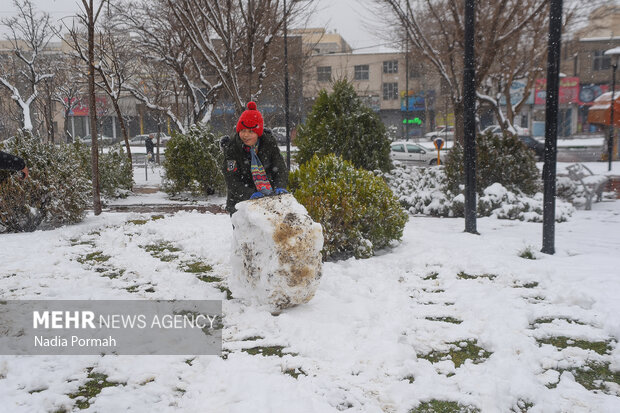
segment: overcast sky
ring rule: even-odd
[[[372,4],[372,0],[316,0],[316,11],[310,19],[310,26],[325,27],[331,31],[338,31],[354,49],[365,48],[383,43],[384,41],[375,36],[376,28],[379,24],[378,20],[369,8]],[[54,21],[73,14],[78,8],[79,0],[32,0],[39,10],[49,12]],[[16,13],[11,0],[2,0],[0,11],[0,17],[10,17]]]

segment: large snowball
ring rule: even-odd
[[[321,225],[312,220],[303,206],[290,194],[285,194],[241,202],[236,205],[237,211],[232,217],[233,235],[232,275],[229,284],[233,296],[262,304],[267,304],[277,310],[308,302],[314,295],[321,278],[323,237]]]

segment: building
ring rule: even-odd
[[[346,79],[352,83],[357,93],[366,103],[371,108],[378,113],[384,123],[393,130],[397,137],[405,136],[416,137],[433,128],[436,123],[449,123],[451,118],[448,114],[447,105],[442,105],[443,100],[439,96],[439,81],[437,76],[429,75],[434,72],[424,67],[421,62],[413,57],[406,59],[406,54],[401,52],[363,53],[354,53],[350,50],[338,52],[333,50],[346,50],[347,46],[340,49],[334,45],[349,45],[337,34],[324,34],[325,37],[317,37],[323,33],[322,29],[309,29],[301,32],[305,50],[313,51],[308,58],[303,81],[303,94],[307,112],[322,89],[330,91],[334,81]],[[303,33],[312,33],[310,37]],[[324,40],[328,45],[323,45]]]
[[[567,135],[602,132],[600,125],[590,125],[587,121],[587,111],[596,97],[610,90],[612,81],[611,57],[603,55],[605,51],[620,45],[620,5],[605,5],[596,9],[589,15],[587,25],[577,31],[568,39],[564,41],[561,59],[561,71],[565,76],[561,82],[561,87],[565,86],[564,92],[560,90],[560,97],[564,96],[568,98],[560,106],[560,135]]]

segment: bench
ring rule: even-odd
[[[586,201],[585,208],[587,210],[591,210],[592,205],[592,201],[596,195],[596,202],[600,202],[602,199],[602,194],[608,180],[607,176],[600,175],[596,175],[586,166],[579,163],[568,165],[567,169],[569,178],[573,181],[581,185],[583,189]]]

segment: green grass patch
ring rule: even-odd
[[[258,336],[253,336],[246,338],[240,341],[255,341],[259,340],[264,339],[264,337]]]
[[[527,282],[529,283],[521,284],[516,284],[512,287],[515,288],[523,288],[532,289],[538,286],[540,284],[537,282]]]
[[[208,283],[216,282],[220,282],[221,280],[221,278],[214,276],[205,275],[201,275],[197,277],[197,278],[202,281]]]
[[[432,272],[428,274],[422,279],[425,280],[436,280],[438,276],[438,273],[436,272]]]
[[[109,387],[113,387],[126,384],[122,383],[111,382],[107,381],[107,375],[100,373],[92,373],[92,368],[88,368],[89,373],[87,377],[89,380],[83,385],[78,388],[77,392],[68,394],[68,397],[72,399],[76,399],[76,406],[80,409],[86,409],[90,407],[91,400],[101,392],[103,388]]]
[[[445,317],[426,317],[427,320],[432,321],[437,321],[450,323],[455,324],[461,324],[462,320],[449,316]]]
[[[127,291],[131,293],[134,293],[138,291],[139,287],[139,285],[134,285],[124,288]]]
[[[226,295],[226,299],[229,300],[233,299],[233,296],[231,292],[226,286],[220,285],[217,287],[222,293],[223,291]]]
[[[170,262],[178,258],[178,255],[172,253],[178,252],[182,250],[174,246],[168,242],[163,241],[155,244],[151,244],[144,246],[139,246],[149,253],[154,257],[157,258],[164,262]]]
[[[563,336],[560,336],[543,339],[537,339],[538,344],[550,344],[557,348],[562,349],[570,347],[577,347],[586,350],[590,350],[602,355],[609,353],[612,349],[611,340],[605,341],[592,341],[573,339]]]
[[[153,215],[152,217],[151,215],[151,220],[155,221],[158,220],[163,219],[166,217],[163,215]]]
[[[210,272],[214,269],[210,265],[197,261],[198,262],[187,263],[183,264],[182,268],[184,272],[193,273],[203,273]]]
[[[146,219],[133,219],[135,220],[131,220],[127,221],[128,223],[136,225],[143,225],[147,223],[149,221]]]
[[[425,288],[422,290],[428,293],[442,293],[446,291],[442,289],[425,289]]]
[[[532,247],[528,246],[519,253],[519,257],[526,259],[532,260],[536,260],[536,258],[533,249],[532,251]]]
[[[194,365],[193,364],[193,362],[195,358],[193,358],[185,360],[185,363],[190,366]]]
[[[421,403],[417,408],[410,410],[410,413],[479,413],[480,410],[472,406],[465,406],[453,401],[446,401],[433,399],[432,401],[426,402]]]
[[[106,262],[112,257],[105,255],[104,255],[102,251],[95,251],[95,252],[87,254],[83,256],[77,258],[77,261],[82,264],[89,264],[94,265],[100,263]]]
[[[620,386],[620,372],[611,372],[609,363],[602,363],[590,362],[585,366],[572,371],[576,381],[589,390],[601,390],[607,392],[606,390],[610,390],[605,383],[614,383]],[[616,395],[620,396],[617,392]]]
[[[577,320],[576,320],[565,317],[545,317],[541,318],[535,319],[532,325],[541,324],[546,324],[551,323],[555,320],[563,320],[569,323],[570,324],[585,325],[587,324]]]
[[[475,365],[484,362],[492,353],[488,352],[482,348],[478,346],[476,340],[469,340],[465,341],[446,343],[451,347],[447,352],[434,351],[425,355],[420,355],[417,357],[422,358],[434,363],[445,360],[450,360],[454,363],[455,368],[459,368],[467,360],[471,360]]]
[[[244,349],[241,350],[251,355],[273,356],[282,357],[287,354],[295,356],[298,354],[290,353],[284,353],[281,351],[285,348],[282,346],[260,346]]]
[[[299,367],[295,368],[293,368],[284,370],[283,373],[291,376],[296,379],[301,375],[307,376],[307,374]]]
[[[457,278],[462,279],[475,279],[486,278],[490,280],[496,279],[497,275],[493,274],[483,273],[485,274],[477,274],[479,275],[464,273],[466,272],[462,271],[457,274]]]
[[[407,380],[410,383],[414,383],[415,381],[415,377],[413,375],[409,375],[405,377],[404,376],[403,380]]]
[[[152,287],[149,288],[144,290],[146,292],[150,293],[154,293],[155,291],[156,290]]]

